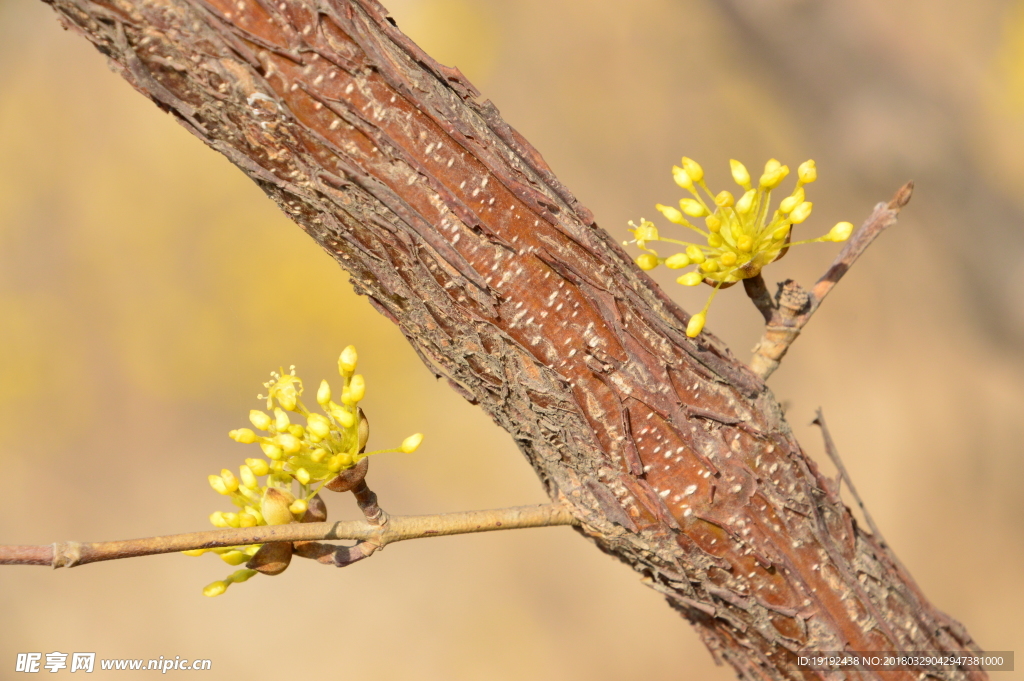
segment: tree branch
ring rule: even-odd
[[[491,531],[579,524],[564,506],[557,504],[540,505],[420,516],[391,516],[383,526],[364,521],[349,521],[289,524],[236,529],[224,529],[129,540],[87,543],[70,541],[38,546],[0,546],[0,565],[48,565],[54,568],[71,567],[102,561],[195,550],[277,542],[313,542],[321,540],[356,540],[372,544],[376,550],[395,542],[412,539]]]
[[[770,390],[713,336],[685,337],[688,315],[668,299],[560,183],[539,155],[457,71],[436,63],[398,31],[375,0],[48,0],[69,26],[90,40],[133,86],[245,172],[351,274],[352,285],[399,327],[427,365],[512,434],[555,502],[563,503],[600,548],[631,565],[695,625],[716,659],[728,661],[744,679],[803,679],[811,673],[797,665],[797,654],[809,650],[974,650],[970,636],[928,602],[884,545],[860,529],[793,436]],[[983,671],[933,672],[938,678],[985,678]],[[886,679],[917,679],[917,671],[886,672]]]
[[[886,229],[896,223],[900,211],[910,200],[913,190],[913,181],[900,188],[888,204],[879,203],[868,218],[846,243],[831,265],[808,293],[794,281],[788,280],[780,285],[777,300],[773,303],[760,276],[744,281],[745,290],[767,321],[763,336],[755,348],[750,368],[764,381],[777,369],[786,353],[826,296],[874,240]]]

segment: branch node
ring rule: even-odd
[[[776,298],[776,305],[769,307],[765,302],[756,282],[745,284],[746,290],[767,320],[763,336],[754,349],[750,367],[762,380],[766,380],[776,369],[789,347],[831,290],[873,241],[887,228],[896,223],[900,209],[908,203],[912,195],[914,184],[912,180],[901,187],[888,204],[878,203],[872,213],[851,237],[830,266],[809,292],[791,280],[781,283]],[[760,284],[764,287],[763,279]]]
[[[74,567],[80,563],[82,556],[82,543],[71,541],[66,542],[55,542],[53,545],[53,556],[51,564],[54,569],[65,567]]]

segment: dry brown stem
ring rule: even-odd
[[[246,173],[350,273],[353,286],[399,327],[428,367],[512,434],[553,500],[564,504],[599,548],[629,564],[694,624],[716,659],[727,661],[744,679],[803,679],[822,675],[797,666],[797,656],[807,650],[962,650],[976,647],[966,632],[931,605],[887,548],[859,527],[794,437],[764,382],[708,332],[693,340],[684,335],[689,316],[664,295],[556,178],[540,156],[456,70],[439,65],[402,34],[373,0],[48,0],[68,26],[92,42],[133,86]],[[936,679],[986,678],[983,672],[935,670]],[[885,679],[918,679],[919,671],[885,672]]]
[[[358,540],[380,548],[394,542],[420,538],[502,530],[578,524],[568,509],[558,504],[540,505],[421,516],[393,516],[382,526],[366,521],[349,521],[313,523],[299,523],[238,529],[225,529],[129,540],[90,543],[64,542],[38,546],[0,546],[0,564],[15,565],[49,565],[54,568],[75,566],[93,562],[192,550],[278,542],[316,542],[320,540]],[[317,549],[309,549],[309,557],[320,557]],[[332,552],[340,547],[331,547]]]

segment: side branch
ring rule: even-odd
[[[579,524],[567,508],[560,503],[433,515],[391,517],[385,525],[377,526],[365,521],[349,521],[309,523],[207,531],[129,540],[90,543],[64,542],[38,546],[0,546],[0,564],[49,565],[54,568],[75,566],[94,562],[199,549],[208,549],[275,542],[334,540],[356,540],[369,542],[379,549],[393,542],[420,538],[490,531]]]
[[[896,223],[900,211],[910,200],[914,186],[912,181],[904,185],[887,204],[879,203],[869,217],[852,236],[825,273],[816,283],[809,293],[791,279],[783,282],[774,301],[770,297],[761,275],[744,281],[745,290],[766,320],[765,331],[754,351],[751,367],[764,381],[773,373],[790,347],[826,296],[874,240],[886,229]]]

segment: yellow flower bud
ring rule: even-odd
[[[323,407],[331,400],[331,389],[325,378],[321,383],[317,393],[317,402]]]
[[[780,166],[769,172],[765,172],[761,177],[759,181],[759,185],[767,189],[773,189],[779,185],[785,177],[789,175],[789,170],[788,166]]]
[[[691,262],[688,256],[683,253],[678,253],[666,258],[665,265],[671,269],[680,269],[689,266]]]
[[[815,162],[812,160],[807,160],[799,166],[798,173],[799,181],[803,184],[808,184],[814,182],[817,178],[817,172]]]
[[[736,160],[730,160],[730,166],[732,177],[736,183],[746,189],[750,187],[750,177],[749,173],[743,164]]]
[[[240,527],[240,523],[239,519],[238,514],[225,512],[226,513],[222,513],[222,517],[229,527],[237,528]]]
[[[704,172],[701,166],[695,161],[687,157],[683,157],[682,160],[683,169],[693,182],[698,183],[703,179]]]
[[[708,245],[713,248],[717,248],[721,247],[724,242],[723,237],[719,234],[713,233],[708,236]]]
[[[217,527],[224,528],[229,527],[229,523],[227,521],[224,517],[224,513],[220,511],[216,511],[209,516],[210,523]]]
[[[692,316],[687,326],[686,333],[688,337],[693,338],[699,335],[705,325],[706,317],[705,313],[701,312]]]
[[[309,432],[322,439],[330,433],[330,423],[326,417],[320,414],[312,413],[307,419],[307,427]]]
[[[243,514],[239,515],[247,515],[256,519],[256,525],[264,524],[264,520],[262,515],[259,510],[252,506],[245,506]],[[260,503],[260,500],[257,500],[257,503]]]
[[[365,395],[365,382],[363,376],[359,374],[352,376],[348,387],[349,391],[349,398],[352,404],[357,403],[363,399]]]
[[[351,457],[346,453],[334,455],[328,462],[328,467],[330,471],[335,472],[345,469],[350,468],[354,463]]]
[[[838,242],[842,242],[847,240],[852,234],[854,228],[851,222],[839,222],[830,231],[827,236],[829,241]]]
[[[181,552],[182,554],[190,556],[198,556],[202,555],[207,552],[207,549],[194,549],[192,550],[186,550]]]
[[[287,413],[282,409],[276,408],[274,409],[275,417],[275,427],[277,431],[282,432],[286,431],[290,425],[290,420]]]
[[[282,525],[291,523],[294,520],[289,507],[295,500],[291,494],[275,487],[269,487],[264,494],[260,510],[263,517],[268,525]]]
[[[256,477],[267,475],[269,472],[269,465],[265,460],[256,458],[248,458],[244,461]]]
[[[304,485],[309,484],[311,477],[308,471],[304,468],[298,468],[293,475],[300,483]]]
[[[356,349],[353,345],[348,345],[342,352],[339,358],[339,371],[342,376],[350,376],[354,373],[358,359],[358,355]]]
[[[404,439],[400,449],[404,453],[413,453],[419,447],[423,440],[424,436],[420,433],[416,433]]]
[[[814,205],[810,202],[805,201],[800,204],[790,213],[789,218],[790,221],[795,224],[799,224],[805,221],[810,216],[813,206]]]
[[[753,245],[753,238],[748,235],[741,235],[737,240],[737,249],[741,252],[748,253],[752,251]]]
[[[658,265],[658,257],[652,253],[644,253],[636,258],[636,262],[639,267],[644,270],[647,271],[655,269]]]
[[[791,195],[781,202],[779,208],[780,212],[786,214],[790,212],[805,200],[805,193],[802,187],[798,186]]]
[[[304,499],[298,499],[289,506],[289,509],[293,516],[300,518],[305,514],[308,509],[308,502]]]
[[[721,255],[719,259],[721,264],[727,267],[731,267],[736,264],[738,258],[735,252],[727,251]]]
[[[239,513],[239,523],[242,528],[253,527],[259,525],[258,519],[254,516],[247,512]]]
[[[332,417],[336,419],[344,428],[351,428],[355,423],[355,418],[351,411],[337,404],[331,403],[328,408]]]
[[[686,221],[681,212],[673,207],[660,204],[656,204],[656,209],[663,214],[663,216],[671,222],[678,224],[686,224]]]
[[[700,270],[706,273],[711,273],[719,271],[719,264],[717,259],[710,259],[700,265]]]
[[[209,483],[214,490],[220,494],[225,495],[230,494],[233,490],[228,489],[223,479],[217,475],[209,475],[208,478]]]
[[[756,199],[757,190],[751,189],[744,193],[744,194],[737,202],[735,206],[735,210],[742,215],[748,214],[753,210],[755,197]]]
[[[224,581],[216,581],[204,587],[203,592],[204,596],[213,597],[223,594],[227,589],[228,583]]]
[[[783,225],[773,231],[772,236],[773,240],[778,241],[784,240],[789,233],[790,229],[789,225]]]
[[[708,228],[710,232],[716,233],[720,232],[722,221],[721,223],[721,219],[714,215],[710,215],[705,218],[705,223]]]
[[[238,480],[231,471],[227,469],[222,469],[220,476],[229,492],[233,492],[237,490],[239,486]]]
[[[679,203],[683,213],[692,217],[702,217],[708,214],[704,207],[700,202],[694,199],[684,198]]]
[[[237,442],[242,443],[249,444],[256,441],[256,434],[251,429],[245,428],[229,431],[229,437]]]
[[[704,262],[706,258],[702,250],[694,244],[686,247],[686,254],[692,263],[696,264],[700,264]]]
[[[241,583],[246,581],[257,573],[257,571],[249,569],[243,569],[233,573],[227,578],[232,582],[237,583]],[[249,547],[253,549],[258,547]]]
[[[672,169],[673,178],[677,185],[684,189],[691,190],[693,189],[693,181],[683,168],[674,165]]]
[[[277,435],[276,439],[283,452],[289,455],[294,455],[301,451],[302,445],[301,441],[299,439],[288,433]]]
[[[677,278],[677,283],[686,286],[698,286],[703,280],[703,275],[696,271],[692,271]]]
[[[764,170],[765,174],[773,173],[781,167],[781,163],[775,158],[771,158],[766,162]]]
[[[245,553],[235,550],[220,554],[220,558],[226,563],[233,566],[240,565],[248,561],[248,557]]]
[[[260,444],[260,446],[265,455],[269,458],[276,461],[281,459],[283,456],[283,452],[281,448],[274,444],[265,442]]]
[[[735,202],[734,196],[728,190],[724,190],[715,196],[714,202],[717,206],[725,208],[733,206]]]
[[[273,420],[265,413],[258,410],[251,410],[249,416],[250,421],[257,429],[267,431]]]

